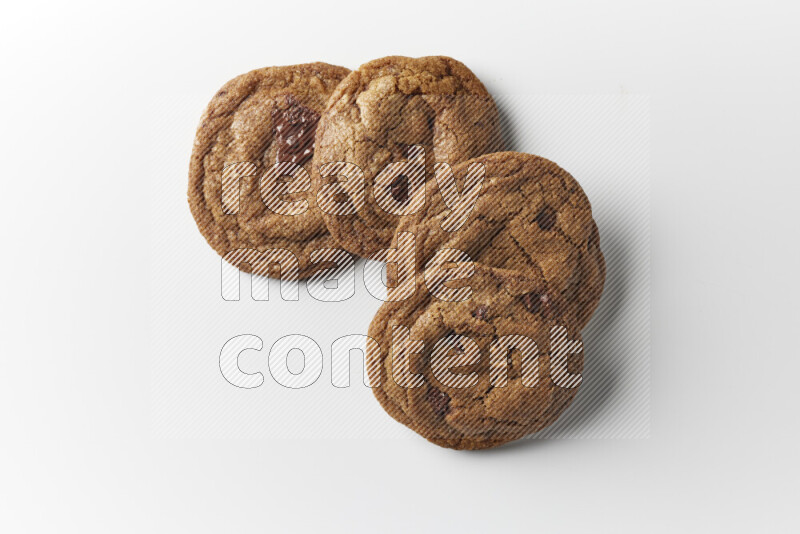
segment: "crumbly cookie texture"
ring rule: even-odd
[[[311,275],[315,267],[309,260],[310,253],[315,249],[339,247],[325,226],[311,191],[280,194],[280,199],[289,202],[307,200],[308,208],[303,214],[281,214],[269,209],[262,198],[259,181],[277,162],[292,162],[310,172],[317,124],[329,96],[337,85],[350,71],[345,68],[322,63],[263,68],[238,76],[224,85],[215,95],[202,116],[195,140],[190,164],[188,197],[190,208],[200,230],[208,242],[221,256],[238,249],[286,249],[298,257],[300,277]],[[223,171],[239,176],[239,195],[238,210],[223,205],[222,192]],[[241,264],[240,268],[250,271],[250,264]],[[292,181],[302,179],[295,175]]]
[[[319,166],[328,162],[345,162],[357,165],[363,171],[366,184],[366,200],[357,212],[345,215],[324,213],[323,217],[330,231],[346,250],[365,257],[389,245],[401,216],[387,212],[376,201],[376,196],[387,193],[402,207],[411,201],[407,176],[398,175],[391,183],[376,185],[375,178],[389,163],[408,160],[410,146],[422,146],[425,150],[426,178],[431,179],[434,161],[456,163],[486,153],[502,150],[498,111],[492,98],[478,78],[463,64],[451,58],[441,56],[413,58],[395,56],[375,60],[365,64],[345,78],[331,96],[318,125],[312,179],[315,191],[340,178],[333,176],[321,176]]]
[[[600,247],[598,228],[592,217],[591,206],[579,183],[568,173],[553,162],[534,155],[512,152],[503,152],[482,156],[452,167],[452,171],[459,190],[464,192],[464,179],[470,166],[479,163],[485,166],[485,176],[473,210],[459,228],[453,231],[443,230],[444,221],[454,213],[447,205],[435,180],[427,184],[426,203],[418,212],[401,220],[397,232],[410,232],[415,238],[417,272],[421,271],[437,250],[450,248],[465,252],[473,261],[496,267],[536,273],[542,276],[548,292],[561,298],[565,304],[575,309],[579,329],[584,327],[599,303],[605,280],[605,263]],[[390,275],[390,285],[397,282]],[[398,246],[396,237],[392,246]]]
[[[408,300],[384,303],[370,324],[369,335],[378,342],[368,346],[368,364],[375,376],[380,375],[380,385],[372,389],[383,408],[394,418],[437,445],[457,449],[480,449],[494,447],[544,428],[553,423],[569,405],[577,392],[578,387],[563,387],[552,379],[551,333],[553,326],[564,326],[570,341],[580,341],[574,307],[565,306],[558,295],[549,295],[543,277],[538,272],[524,273],[474,264],[474,274],[465,282],[472,288],[471,299],[457,302],[442,301],[423,283]],[[505,382],[491,381],[497,369],[490,371],[490,347],[501,338],[511,335],[523,336],[536,343],[538,353],[537,380],[532,381],[530,353],[524,343],[497,351],[507,373]],[[392,341],[395,327],[407,327],[411,340],[424,342],[423,350],[398,359]],[[437,342],[448,352],[438,355],[454,357],[452,371],[462,377],[459,382],[442,383],[441,367],[433,363]],[[572,374],[581,373],[583,366],[583,352],[578,350],[568,358],[566,370]],[[403,373],[407,370],[424,378],[416,387],[407,387]],[[473,359],[458,361],[464,354],[471,355]],[[463,387],[472,372],[473,383]]]

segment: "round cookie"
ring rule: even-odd
[[[310,189],[309,176],[315,133],[320,114],[333,89],[350,71],[345,68],[322,63],[263,68],[239,76],[226,83],[216,94],[203,114],[197,131],[190,163],[188,198],[192,213],[201,232],[211,246],[222,256],[240,249],[285,249],[297,257],[300,277],[306,277],[319,266],[310,264],[309,254],[316,249],[339,247],[325,226]],[[245,254],[228,258],[243,270],[277,274],[272,268],[263,272],[249,264]],[[300,165],[306,172],[298,172],[291,164]]]
[[[388,246],[403,213],[418,205],[419,195],[424,192],[423,182],[432,175],[434,161],[456,163],[483,154],[502,149],[498,112],[493,99],[481,82],[466,66],[451,58],[438,56],[421,58],[387,57],[368,62],[346,77],[333,93],[320,120],[317,132],[312,181],[323,209],[323,216],[330,231],[346,250],[364,257]],[[338,162],[355,165],[364,174],[363,198],[344,187],[331,187],[332,183],[363,179],[320,170],[321,165]],[[385,172],[389,164],[409,161],[414,153],[412,147],[422,147],[425,157],[418,156],[426,172]],[[322,198],[328,198],[335,206],[330,209],[324,207]]]
[[[494,268],[475,263],[472,275],[461,283],[472,288],[470,299],[459,301],[445,301],[428,275],[428,285],[421,284],[412,297],[402,301],[383,303],[370,325],[369,334],[377,343],[368,344],[367,360],[373,379],[380,378],[380,384],[372,389],[383,408],[394,418],[437,445],[457,449],[480,449],[494,447],[544,428],[553,423],[570,404],[577,392],[583,367],[583,354],[574,309],[564,306],[558,295],[549,295],[540,274]],[[571,348],[556,354],[556,347]],[[565,329],[554,334],[556,326]]]
[[[598,305],[605,281],[605,262],[600,248],[598,228],[592,217],[591,206],[579,183],[567,172],[551,161],[534,155],[512,152],[502,152],[479,157],[452,167],[452,175],[460,192],[464,195],[465,179],[470,168],[472,176],[477,176],[475,164],[484,165],[485,173],[480,189],[473,189],[474,208],[469,213],[451,200],[449,208],[436,179],[427,183],[426,204],[416,213],[401,220],[397,232],[409,232],[415,236],[416,272],[420,272],[439,249],[455,249],[465,252],[473,261],[496,267],[539,273],[543,278],[550,293],[557,294],[567,303],[576,309],[580,328],[584,327]],[[389,276],[390,284],[394,285],[396,278]],[[392,246],[398,246],[396,237]]]

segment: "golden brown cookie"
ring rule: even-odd
[[[319,117],[329,96],[340,81],[349,73],[348,69],[323,63],[312,63],[301,65],[263,68],[238,76],[224,85],[212,99],[202,117],[197,132],[190,164],[188,197],[191,210],[201,232],[212,247],[223,257],[239,249],[283,249],[296,256],[301,278],[307,276],[317,267],[308,259],[311,252],[318,249],[339,247],[325,227],[310,187],[311,158],[314,150],[314,139]],[[250,271],[253,266],[244,262],[248,254],[228,258],[244,270]]]
[[[368,366],[381,383],[372,390],[383,408],[394,418],[437,445],[458,449],[479,449],[493,447],[542,429],[553,423],[572,401],[580,384],[583,365],[583,353],[574,308],[563,304],[558,294],[549,294],[543,277],[537,272],[525,273],[473,264],[472,274],[460,282],[449,282],[451,289],[472,288],[468,299],[456,301],[442,300],[453,296],[442,293],[429,275],[410,299],[384,303],[370,324],[369,335],[378,342],[368,345]]]
[[[600,245],[598,229],[593,219],[589,201],[579,184],[572,176],[553,162],[534,155],[512,152],[502,152],[479,157],[449,168],[438,167],[436,178],[427,184],[427,202],[418,212],[400,221],[396,231],[414,234],[417,272],[421,271],[439,249],[456,249],[464,252],[474,261],[497,267],[536,273],[543,277],[548,293],[559,295],[564,302],[578,311],[579,329],[584,327],[598,305],[605,281],[605,264]],[[451,190],[451,196],[443,195],[443,183],[449,178],[464,197],[470,196],[470,201],[459,203]],[[465,192],[465,182],[468,175],[472,178]],[[390,285],[397,281],[390,275]]]
[[[368,62],[345,78],[329,99],[318,126],[312,180],[329,230],[346,250],[365,257],[388,246],[403,214],[418,206],[425,180],[431,178],[434,161],[455,163],[483,154],[502,149],[498,112],[492,98],[478,78],[463,63],[443,56],[415,58],[394,56]],[[398,169],[388,166],[410,160],[421,160],[421,172]],[[344,164],[354,165],[360,172],[344,169]],[[342,163],[339,167],[329,165],[336,162]]]

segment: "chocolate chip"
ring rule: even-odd
[[[529,293],[522,296],[521,299],[525,309],[531,313],[537,313],[540,311],[542,303],[541,297],[543,296],[538,293],[534,292],[533,293]]]
[[[454,330],[450,329],[442,338],[447,346],[460,352],[464,352],[464,349],[459,340]]]
[[[521,300],[527,311],[531,313],[540,313],[546,318],[550,318],[555,316],[558,312],[558,310],[547,293],[532,292],[522,296]]]
[[[488,306],[484,305],[480,305],[472,312],[472,316],[477,319],[481,320],[485,320],[486,317],[488,313]]]
[[[390,185],[390,192],[392,197],[398,202],[403,202],[407,201],[409,193],[409,182],[408,177],[402,174],[398,174]]]
[[[587,240],[587,249],[590,250],[595,247],[599,246],[599,235],[597,227],[595,226]]]
[[[536,215],[535,220],[541,230],[548,231],[552,229],[555,226],[557,215],[556,211],[552,208],[548,206],[546,206]]]
[[[272,112],[273,126],[277,149],[277,162],[291,162],[301,166],[310,161],[313,155],[315,131],[320,117],[318,113],[302,105],[291,95],[286,95],[287,108],[283,109],[274,108]]]
[[[449,410],[449,406],[450,398],[448,394],[434,387],[430,387],[427,392],[426,397],[434,412],[439,417],[444,416]]]

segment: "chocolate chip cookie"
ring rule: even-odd
[[[439,249],[456,249],[464,252],[474,261],[497,267],[537,273],[542,276],[549,294],[559,295],[566,305],[574,308],[579,319],[576,326],[583,328],[598,305],[605,279],[605,263],[600,247],[598,228],[593,219],[589,201],[579,184],[571,175],[554,163],[538,156],[513,152],[503,152],[483,156],[452,166],[437,164],[436,177],[427,184],[427,201],[419,211],[399,222],[397,233],[409,232],[415,236],[416,264],[419,273]],[[390,285],[395,285],[398,279],[389,276]]]
[[[313,250],[339,247],[325,226],[310,188],[311,159],[314,152],[314,139],[320,115],[329,96],[340,81],[349,73],[348,69],[323,63],[311,63],[301,65],[263,68],[238,76],[224,85],[212,99],[201,119],[191,157],[188,195],[190,208],[200,230],[210,245],[223,257],[240,249],[266,250],[282,249],[295,256],[300,277],[308,276],[317,266],[309,260]],[[234,254],[227,258],[244,270],[261,272],[245,260],[247,254]],[[278,274],[273,269],[260,274]]]
[[[566,304],[558,293],[551,293],[540,271],[527,273],[472,264],[458,280],[437,285],[436,276],[421,275],[420,287],[410,299],[384,303],[370,324],[369,335],[378,343],[368,344],[368,366],[379,385],[372,390],[383,408],[394,418],[437,445],[458,449],[480,449],[494,447],[544,428],[554,422],[573,400],[581,381],[583,354],[575,308]],[[458,289],[471,288],[468,295],[457,296]],[[457,291],[449,293],[442,286]]]
[[[389,245],[396,227],[404,215],[419,207],[424,193],[424,183],[432,174],[434,161],[455,163],[483,154],[502,149],[498,113],[494,101],[478,78],[462,63],[447,57],[387,57],[366,63],[346,77],[333,93],[320,119],[317,132],[312,180],[328,229],[346,250],[365,257]]]

